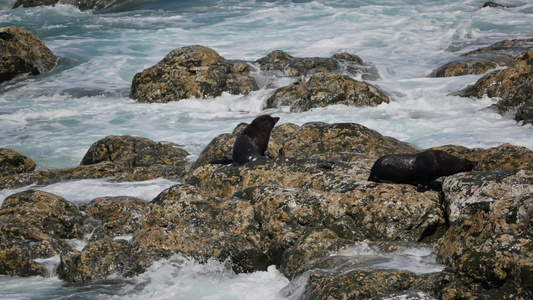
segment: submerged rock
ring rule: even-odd
[[[249,75],[253,69],[250,65],[240,62],[231,63],[211,49],[203,46],[195,45],[176,49],[170,52],[165,58],[155,65],[135,75],[132,84],[130,97],[141,102],[155,102],[162,103],[195,97],[196,98],[206,98],[219,96],[224,92],[235,94],[247,94],[258,88],[254,78]]]
[[[515,110],[519,109],[525,105],[531,106],[533,101],[533,64],[533,51],[527,51],[517,56],[514,60],[513,64],[506,69],[493,72],[482,77],[473,85],[458,93],[459,96],[466,97],[475,97],[480,98],[484,95],[501,98],[496,105],[498,111],[502,114],[512,113]],[[514,113],[516,121],[524,121],[524,123],[532,123],[533,119],[528,119],[529,114],[518,114]]]
[[[56,65],[57,58],[47,46],[38,38],[27,30],[12,26],[0,28],[0,59],[2,63],[0,66],[0,83],[10,80],[18,76],[27,74],[36,75],[49,71]]]
[[[112,0],[17,0],[12,8],[16,8],[20,6],[27,8],[29,7],[46,6],[53,6],[57,4],[65,4],[72,5],[82,10],[90,10],[88,9],[100,10],[104,8],[108,5],[114,1]]]
[[[0,148],[0,176],[5,176],[5,175],[29,172],[33,171],[36,167],[36,163],[28,157],[22,155],[17,152],[10,149],[4,148]]]
[[[485,2],[482,7],[491,7],[504,8],[507,7],[501,4],[490,1],[486,2]]]

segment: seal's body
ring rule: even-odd
[[[417,186],[429,187],[438,178],[442,176],[447,176],[462,172],[471,171],[478,163],[454,156],[442,150],[429,150],[415,154],[398,154],[382,156],[372,166],[368,180],[371,181],[385,183],[400,183],[409,184]]]
[[[227,159],[212,161],[211,164],[227,164],[231,163],[234,165],[242,165],[250,161],[253,161],[259,159],[265,159],[265,152],[268,146],[271,132],[275,124],[279,121],[279,117],[272,117],[269,115],[261,115],[253,120],[252,123],[245,127],[243,131],[238,136],[233,146],[232,159]]]

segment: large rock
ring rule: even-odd
[[[283,124],[273,128],[267,152],[270,157],[274,158],[282,156],[296,158],[315,158],[324,160],[333,159],[347,162],[351,162],[363,159],[376,159],[383,155],[403,153],[414,153],[420,150],[414,146],[390,137],[384,136],[377,132],[359,124],[353,123],[338,123],[330,124],[318,122],[312,122],[300,126],[293,124]],[[205,165],[210,161],[225,158],[230,158],[234,142],[238,134],[247,124],[239,124],[231,134],[223,134],[214,138],[199,156],[198,161],[192,166],[193,170]]]
[[[85,232],[82,226],[84,218],[75,205],[58,196],[44,192],[30,190],[6,197],[0,209],[0,258],[0,270],[1,274],[16,276],[25,276],[46,275],[46,269],[43,265],[39,265],[33,260],[39,258],[47,258],[58,255],[62,252],[71,250],[71,246],[66,243],[65,239],[80,238]]]
[[[231,63],[211,49],[203,46],[194,45],[176,49],[170,52],[165,58],[155,65],[135,75],[133,79],[130,97],[141,102],[170,102],[193,97],[204,98],[220,96],[224,92],[235,94],[247,94],[254,90],[258,89],[255,79],[249,74],[253,68],[248,64],[240,62]]]
[[[21,173],[33,171],[36,167],[36,163],[28,157],[22,155],[17,152],[10,149],[4,148],[0,148],[0,176],[5,176],[5,175]]]
[[[520,110],[525,104],[528,108],[532,105],[533,99],[533,51],[526,51],[515,58],[513,64],[508,68],[503,70],[495,71],[482,77],[473,85],[458,93],[459,96],[468,97],[475,97],[480,98],[484,95],[501,98],[496,105],[497,109],[501,114],[505,114],[517,109]],[[529,119],[529,113],[523,112],[517,115],[515,112],[515,119],[518,121],[524,121],[524,123],[532,123],[533,119]]]
[[[142,137],[122,136],[109,136],[92,144],[83,158],[80,166],[68,168],[35,171],[5,176],[0,183],[0,188],[17,188],[34,183],[45,185],[65,180],[113,177],[116,180],[147,180],[157,178],[181,178],[188,172],[190,165],[186,158],[188,154],[185,150],[178,148],[171,144],[158,143]]]
[[[90,165],[108,161],[131,169],[140,168],[150,168],[156,166],[165,166],[165,172],[170,173],[183,174],[187,167],[187,162],[185,159],[188,154],[185,150],[175,147],[170,144],[158,143],[146,138],[130,136],[109,136],[98,141],[91,146],[81,161],[81,165]]]
[[[291,85],[280,88],[266,101],[266,108],[273,108],[281,106],[291,106],[291,112],[300,112],[309,110],[313,108],[324,107],[335,104],[340,104],[352,106],[376,106],[382,103],[389,103],[390,99],[385,93],[378,88],[367,83],[355,80],[348,76],[336,73],[320,70],[306,82],[301,80]]]
[[[446,64],[440,67],[431,74],[431,76],[438,77],[443,77],[458,76],[472,74],[482,74],[492,69],[499,67],[506,67],[512,65],[515,57],[523,51],[533,50],[533,39],[517,39],[513,40],[508,40],[496,43],[488,47],[478,49],[464,54],[453,61]]]
[[[52,6],[58,4],[65,4],[72,5],[82,10],[94,9],[95,10],[100,10],[104,8],[108,5],[114,1],[112,0],[17,0],[12,8],[16,8],[20,6],[27,8],[29,7],[46,6]]]
[[[57,59],[50,49],[38,38],[27,30],[12,26],[0,28],[0,62],[0,83],[10,80],[20,75],[26,74],[37,75],[49,71],[55,66]]]
[[[436,291],[440,299],[533,299],[533,228],[533,193],[526,193],[521,195],[504,198],[482,200],[471,203],[464,208],[461,215],[453,222],[440,244],[437,258],[448,266],[440,275],[436,285]],[[487,182],[481,182],[480,188],[486,186]]]
[[[347,245],[363,240],[376,241],[403,241],[412,242],[436,239],[443,234],[445,228],[444,213],[441,208],[439,194],[434,192],[418,193],[415,188],[407,185],[377,184],[363,182],[341,189],[327,192],[310,189],[287,189],[271,187],[258,187],[247,189],[235,195],[240,198],[247,199],[253,203],[256,215],[261,224],[261,234],[266,252],[290,279],[312,268],[316,268],[315,260],[331,255]]]
[[[140,266],[148,266],[152,260],[169,257],[176,253],[205,262],[208,258],[215,258],[224,261],[228,258],[232,263],[233,270],[237,272],[246,272],[258,270],[265,270],[271,263],[260,247],[261,237],[259,233],[260,223],[256,221],[254,209],[249,202],[238,199],[221,200],[210,195],[193,186],[185,185],[176,185],[164,191],[150,203],[149,210],[142,223],[143,229],[136,232],[131,242],[132,250],[132,256]]]

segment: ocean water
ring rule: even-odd
[[[179,144],[190,153],[191,162],[216,135],[232,131],[239,122],[249,122],[258,114],[269,113],[281,118],[280,123],[333,122],[353,122],[362,124],[381,133],[425,148],[449,144],[486,148],[508,143],[533,148],[533,129],[531,125],[523,125],[488,108],[499,99],[486,98],[476,100],[448,95],[475,82],[481,75],[446,78],[428,78],[433,70],[463,53],[507,39],[533,38],[533,2],[524,0],[506,0],[498,2],[508,5],[507,9],[481,8],[484,1],[386,0],[263,0],[118,0],[102,12],[82,11],[67,5],[48,7],[10,9],[14,1],[1,0],[0,5],[0,26],[19,26],[37,35],[59,58],[56,68],[48,73],[32,77],[23,76],[0,85],[0,146],[13,149],[35,160],[39,169],[77,166],[91,144],[108,135],[134,135]],[[334,106],[298,113],[290,113],[287,108],[264,110],[263,103],[278,87],[292,83],[292,79],[267,77],[255,72],[261,88],[247,96],[224,94],[213,99],[190,99],[164,104],[140,104],[128,97],[132,78],[138,72],[155,64],[173,49],[197,43],[210,47],[228,59],[240,59],[252,62],[274,50],[283,50],[296,57],[327,57],[340,52],[354,53],[378,70],[381,79],[371,82],[390,94],[393,102],[373,108]],[[283,299],[288,297],[279,291],[289,283],[275,268],[251,274],[232,274],[222,263],[212,262],[204,266],[177,256],[171,260],[158,262],[150,271],[131,279],[114,278],[105,282],[82,285],[69,285],[58,280],[51,269],[50,278],[11,278],[0,276],[0,298],[15,299],[124,298],[185,299]],[[0,190],[0,200],[20,190],[36,188],[56,193],[75,203],[85,203],[96,197],[126,195],[148,200],[175,182],[159,179],[147,182],[115,183],[98,180],[73,181],[42,187],[31,186],[16,190]],[[433,262],[419,259],[414,248],[411,255],[399,254],[403,259],[393,260],[396,268],[409,268],[411,258],[420,263],[419,273],[436,268]]]

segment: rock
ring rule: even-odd
[[[260,66],[261,71],[270,71],[274,70],[279,71],[283,71],[293,57],[285,52],[281,50],[276,50],[271,52],[266,56],[261,58],[256,61]]]
[[[188,172],[190,165],[186,158],[187,152],[170,144],[158,143],[145,138],[128,136],[109,136],[92,144],[82,161],[79,167],[44,170],[6,176],[0,182],[0,188],[16,188],[35,183],[42,185],[50,184],[64,180],[81,179],[90,179],[112,177],[116,180],[147,180],[160,177],[167,178],[181,178]]]
[[[355,54],[343,53],[334,54],[332,58],[321,58],[317,57],[311,58],[304,58],[294,57],[281,50],[276,50],[261,58],[256,61],[260,66],[261,71],[270,72],[277,72],[285,76],[295,77],[312,75],[320,70],[324,71],[341,73],[346,72],[351,75],[362,74],[366,76],[375,78],[379,77],[376,71],[372,67],[364,66],[361,58]]]
[[[240,62],[233,63],[229,62],[212,49],[202,46],[194,45],[176,49],[170,52],[165,58],[155,65],[135,75],[133,79],[130,97],[141,102],[157,102],[162,103],[195,97],[199,98],[218,97],[224,92],[234,94],[247,94],[258,88],[254,78],[250,76],[251,66]]]
[[[291,106],[291,112],[300,112],[309,110],[313,108],[322,107],[335,104],[340,104],[352,106],[376,106],[382,103],[389,103],[390,100],[386,94],[375,86],[363,82],[357,81],[348,76],[335,73],[320,71],[316,73],[306,82],[299,81],[292,85],[280,88],[266,101],[266,108],[273,108],[281,106]]]
[[[331,124],[316,122],[305,124],[285,141],[283,149],[284,156],[293,157],[310,157],[324,159],[336,159],[349,162],[358,160],[362,157],[376,159],[383,155],[403,153],[414,153],[420,150],[414,146],[390,137],[384,136],[362,125],[354,123],[337,123]]]
[[[4,275],[13,276],[25,277],[34,276],[40,276],[45,277],[47,273],[47,269],[44,265],[36,263],[32,258],[28,252],[28,251],[17,246],[11,246],[8,248],[4,248],[3,245],[0,249],[0,274]]]
[[[376,159],[382,155],[404,153],[415,153],[421,149],[393,138],[384,136],[364,126],[354,123],[336,123],[332,124],[313,122],[300,126],[293,124],[283,124],[273,128],[267,152],[270,157],[274,158],[282,156],[296,158],[314,158],[324,160],[333,159],[348,162],[361,160]],[[190,168],[196,172],[199,167],[204,166],[210,161],[230,157],[235,138],[246,124],[239,124],[234,130],[232,134],[223,134],[214,138],[199,156],[196,163]],[[199,176],[189,174],[189,178]]]
[[[117,166],[121,167],[124,171],[132,173],[135,180],[151,179],[159,177],[172,178],[182,177],[188,170],[189,164],[186,158],[188,152],[171,144],[159,143],[153,141],[142,137],[124,136],[109,136],[98,141],[91,146],[81,161],[80,165],[91,165],[106,162],[110,162]]]
[[[502,99],[495,105],[501,114],[506,114],[515,109],[519,109],[524,105],[530,106],[533,98],[533,76],[530,75],[533,73],[533,51],[527,51],[517,56],[514,60],[513,64],[508,68],[503,70],[495,71],[482,77],[473,85],[458,93],[459,96],[466,97],[475,97],[480,98],[485,94],[489,97],[498,97]],[[515,119],[519,121],[521,120],[515,113]]]
[[[347,174],[352,167],[345,163],[333,161],[327,161],[312,159],[295,159],[279,157],[273,160],[259,160],[254,162],[250,162],[243,166],[239,167],[230,166],[217,169],[211,175],[207,172],[197,172],[192,174],[197,176],[202,175],[208,175],[208,178],[194,177],[189,176],[184,180],[191,184],[204,184],[198,186],[217,197],[226,198],[238,191],[246,188],[265,185],[272,186],[277,186],[285,188],[311,188],[319,190],[330,189],[344,185],[354,179]]]
[[[247,272],[266,269],[270,263],[268,258],[259,247],[261,238],[258,232],[260,225],[256,221],[253,207],[249,202],[238,199],[221,200],[209,195],[197,188],[187,185],[176,185],[164,191],[150,203],[149,211],[142,223],[143,229],[136,232],[131,242],[132,255],[137,265],[146,267],[154,260],[169,257],[176,253],[202,261],[213,258],[223,261],[229,259],[235,272]]]
[[[517,170],[529,170],[533,171],[533,151],[527,148],[508,144],[503,144],[499,146],[486,149],[477,148],[471,149],[465,147],[453,145],[449,145],[432,148],[443,150],[453,155],[473,161],[478,162],[478,165],[473,169],[479,171]]]
[[[482,7],[492,7],[505,8],[507,7],[501,4],[489,1],[487,2],[485,2]]]
[[[80,283],[106,279],[112,275],[121,274],[128,265],[129,258],[128,245],[126,241],[122,240],[99,240],[89,242],[81,252],[76,250],[62,253],[60,257],[61,260],[57,270],[59,278],[68,282],[73,282]]]
[[[333,55],[333,58],[341,60],[352,61],[354,62],[362,65],[363,64],[363,60],[357,55],[348,53],[343,52],[345,53],[338,53]]]
[[[17,76],[26,74],[37,75],[49,71],[55,66],[57,59],[50,49],[38,38],[27,30],[12,26],[0,28],[0,58],[2,62],[0,66],[0,83],[13,79]]]
[[[157,143],[146,138],[129,136],[109,136],[98,141],[92,145],[84,156],[80,165],[89,165],[107,161],[128,168],[148,168],[154,166],[165,166],[169,172],[183,173],[186,168],[186,163],[185,159],[188,154],[185,150],[175,147],[169,144]]]
[[[64,168],[48,170],[41,170],[4,176],[0,182],[0,189],[13,189],[18,188],[32,184],[46,185],[66,180],[81,179],[91,179],[111,177],[123,180],[134,180],[136,175],[139,178],[147,178],[146,174],[133,174],[122,168],[121,167],[109,162],[104,162],[85,166],[80,166],[72,168]]]
[[[22,155],[17,152],[10,149],[4,148],[0,148],[0,176],[5,176],[5,175],[29,172],[33,171],[36,167],[36,163],[28,157]]]
[[[433,71],[430,77],[447,77],[486,73],[488,71],[496,68],[500,66],[508,66],[512,62],[512,58],[506,55],[493,55],[489,56],[480,54],[478,58],[474,55],[467,56],[463,55],[455,60],[444,65]]]
[[[64,251],[68,251],[72,249],[65,241],[65,239],[79,238],[85,233],[82,228],[83,217],[75,205],[58,196],[45,192],[29,190],[9,196],[4,201],[0,209],[0,257],[4,257],[0,261],[0,271],[7,275],[14,276],[25,276],[46,275],[46,268],[36,263],[33,259],[42,258],[47,258],[58,255]]]
[[[341,190],[319,191],[307,188],[287,188],[260,186],[242,190],[234,196],[249,201],[254,205],[255,217],[261,224],[261,235],[265,253],[277,264],[288,278],[293,278],[311,268],[320,267],[314,262],[338,251],[345,246],[361,240],[380,241],[433,241],[442,235],[445,228],[444,213],[441,208],[439,194],[434,192],[418,193],[415,188],[405,185],[379,184],[361,182]]]
[[[360,269],[343,272],[339,272],[317,271],[310,275],[304,293],[300,299],[369,299],[375,296],[401,291],[407,290],[420,281],[419,276],[409,271],[393,270],[372,270]]]
[[[72,5],[82,10],[90,10],[88,9],[100,10],[104,8],[113,2],[113,0],[17,0],[12,8],[16,8],[20,6],[27,8],[29,7],[46,6],[53,6],[57,4],[65,4]]]
[[[446,208],[449,221],[454,222],[463,216],[463,212],[464,208],[478,202],[488,202],[500,199],[504,199],[524,194],[533,193],[533,171],[525,170],[501,170],[498,171],[462,173],[446,177],[443,182],[443,191],[445,195],[444,203]]]
[[[137,230],[141,229],[141,219],[147,212],[146,210],[147,202],[143,200],[134,197],[121,196],[117,197],[103,197],[94,199],[88,204],[80,205],[80,210],[86,213],[88,217],[92,218],[101,224],[92,231],[90,240],[109,239],[127,239],[126,235],[132,235]]]
[[[514,40],[508,40],[496,43],[488,47],[482,48],[463,54],[455,60],[440,67],[429,76],[434,77],[443,77],[458,76],[472,74],[482,74],[492,69],[499,67],[512,66],[515,57],[522,52],[529,50],[533,50],[533,39],[516,39]]]
[[[533,193],[525,193],[520,195],[507,198],[499,197],[495,199],[488,199],[470,203],[462,210],[462,214],[453,222],[440,244],[438,252],[438,260],[448,266],[440,275],[436,284],[436,291],[440,299],[531,299],[533,295],[533,280],[531,275],[533,271],[533,231],[531,226],[533,217]],[[480,188],[484,188],[485,182],[477,184]]]

